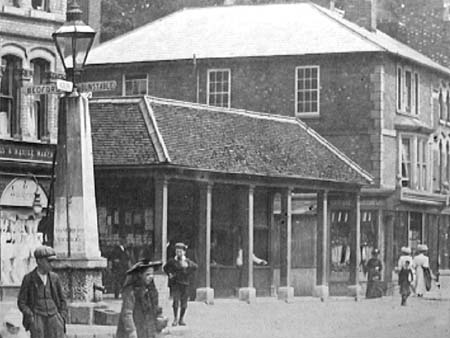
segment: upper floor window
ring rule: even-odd
[[[20,85],[19,71],[22,67],[22,62],[20,58],[12,55],[7,55],[1,58],[0,81],[0,136],[13,136],[19,133],[19,116],[20,116],[18,104]]]
[[[296,68],[296,114],[319,114],[319,105],[320,89],[319,85],[320,81],[320,70],[319,66],[302,66]]]
[[[28,122],[29,126],[30,136],[40,139],[48,136],[48,95],[33,95],[30,110],[30,118]],[[50,69],[50,65],[48,61],[41,59],[35,59],[31,61],[31,65],[33,72],[33,85],[43,84],[47,83],[47,75]]]
[[[414,73],[411,69],[405,67],[397,66],[397,110],[405,113],[419,115],[419,102],[420,94],[419,90],[420,86],[419,77],[418,73]]]
[[[49,1],[51,0],[32,0],[32,5],[33,9],[41,10],[45,11],[49,11]]]
[[[124,78],[124,82],[123,95],[127,96],[140,95],[147,95],[148,93],[148,81],[147,76],[145,73],[144,75],[140,74],[141,75],[125,75]]]
[[[408,187],[424,191],[428,190],[428,180],[429,172],[428,165],[429,161],[428,156],[428,146],[427,139],[414,136],[401,136],[401,183],[402,187]]]
[[[207,86],[207,104],[213,106],[224,107],[229,108],[231,105],[231,73],[230,69],[208,69]]]

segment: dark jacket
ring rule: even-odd
[[[191,260],[186,258],[187,267],[183,267],[180,260],[178,260],[175,258],[170,258],[164,266],[163,269],[169,277],[169,288],[177,284],[185,285],[189,285],[190,275],[197,269],[198,265]]]
[[[158,305],[158,293],[154,284],[154,283],[147,287],[138,282],[135,281],[130,284],[124,286],[122,294],[123,301],[116,334],[116,338],[128,338],[129,334],[136,331],[138,338],[154,338],[157,333],[157,317],[162,312],[160,307]]]
[[[37,272],[37,267],[32,271],[24,276],[18,297],[18,301],[17,304],[19,309],[23,315],[23,321],[22,321],[24,328],[28,331],[34,319],[34,310],[36,306],[35,302],[37,298],[38,287],[40,279]],[[49,272],[48,277],[48,283],[50,283],[51,294],[60,314],[64,320],[65,324],[67,321],[67,303],[63,291],[62,285],[57,274],[53,272]]]

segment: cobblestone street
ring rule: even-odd
[[[411,298],[407,307],[399,307],[399,296],[374,300],[362,300],[358,302],[349,299],[332,300],[322,303],[316,299],[296,299],[293,303],[289,304],[270,299],[258,299],[256,304],[250,305],[233,300],[218,300],[214,306],[209,306],[192,302],[188,311],[187,319],[188,327],[169,327],[166,337],[204,338],[229,338],[233,337],[246,338],[254,337],[263,338],[275,337],[318,338],[344,338],[359,337],[372,338],[394,337],[398,338],[433,337],[448,337],[450,333],[449,323],[450,315],[450,301],[434,301]]]

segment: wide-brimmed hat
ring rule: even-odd
[[[36,248],[34,252],[35,259],[46,258],[49,260],[56,259],[56,253],[54,249],[50,247],[46,246],[41,246],[37,248]]]
[[[179,242],[175,244],[175,249],[180,249],[187,250],[188,246],[185,244],[181,242]]]
[[[146,259],[142,259],[132,266],[126,273],[128,274],[141,272],[146,269],[151,267],[155,270],[162,266],[162,262],[160,261],[151,261]]]
[[[428,246],[425,244],[420,244],[417,246],[417,250],[420,252],[424,252],[428,251]]]
[[[410,255],[411,253],[411,248],[407,247],[402,247],[401,250],[402,253]]]

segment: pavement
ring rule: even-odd
[[[393,337],[400,338],[419,338],[450,337],[450,301],[410,297],[407,307],[400,307],[400,296],[396,295],[370,300],[362,299],[357,302],[352,298],[341,297],[331,298],[322,303],[318,298],[307,297],[295,298],[290,304],[273,298],[257,298],[255,303],[249,304],[233,299],[216,299],[214,305],[208,305],[190,301],[186,317],[187,327],[169,327],[161,334],[161,338],[237,338],[273,338],[354,338],[358,337],[373,338]],[[114,338],[115,327],[107,326],[68,325],[68,338]],[[15,302],[0,302],[0,315],[15,307]],[[120,301],[105,299],[111,309],[120,309]],[[163,302],[165,315],[172,319],[169,301]]]

